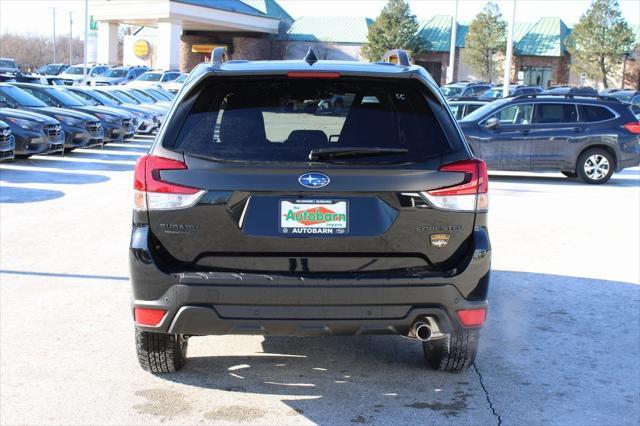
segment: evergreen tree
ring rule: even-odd
[[[622,15],[619,5],[617,0],[595,0],[587,11],[583,14],[566,41],[566,46],[572,56],[573,67],[581,72],[585,72],[588,76],[601,80],[604,88],[608,88],[610,74],[616,70],[623,59],[623,54],[632,49],[635,39],[633,31]]]
[[[403,0],[389,0],[374,23],[369,27],[368,40],[363,49],[363,53],[368,57],[370,61],[380,60],[388,50],[395,49],[403,49],[407,50],[411,53],[419,53],[426,50],[426,44],[422,38],[418,36],[419,26],[416,16],[411,13],[408,3]]]
[[[465,40],[465,47],[462,51],[463,61],[470,66],[473,71],[481,76],[484,81],[491,81],[501,74],[501,64],[496,61],[496,54],[500,52],[504,52],[506,48],[506,37],[507,25],[502,16],[498,6],[494,3],[488,2],[482,10],[475,17],[470,24],[468,33]]]

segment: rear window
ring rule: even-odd
[[[447,152],[449,145],[432,109],[436,104],[421,93],[419,84],[414,82],[392,83],[381,81],[281,79],[273,80],[248,80],[213,81],[199,92],[192,105],[171,148],[187,153],[223,160],[242,161],[267,161],[307,162],[311,150],[323,149],[364,148],[399,149],[407,151],[343,158],[332,162],[358,163],[365,162],[414,162]]]
[[[604,107],[597,106],[591,105],[578,105],[580,121],[583,122],[596,122],[608,120],[614,118],[615,116],[611,111]]]

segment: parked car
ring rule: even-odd
[[[63,149],[70,150],[77,148],[102,145],[104,134],[100,120],[91,115],[77,111],[49,106],[40,100],[21,89],[10,84],[4,83],[0,83],[0,107],[6,107],[28,111],[47,116],[59,121],[63,132],[60,136],[64,139],[64,145]]]
[[[402,66],[317,60],[312,51],[301,61],[218,62],[197,69],[176,99],[165,129],[135,167],[135,198],[130,257],[137,353],[142,368],[157,373],[176,371],[185,364],[188,336],[245,333],[275,335],[324,335],[399,334],[423,341],[426,363],[437,369],[456,371],[469,367],[474,359],[485,314],[491,252],[487,230],[487,175],[484,163],[472,156],[435,83],[422,67],[409,65],[406,53],[395,52]],[[301,99],[314,100],[316,105],[335,94],[355,94],[347,116],[328,118],[301,110],[279,113],[283,107]]]
[[[7,74],[15,74],[20,73],[20,70],[16,63],[14,59],[8,58],[0,58],[0,73]]]
[[[4,121],[10,128],[14,142],[15,150],[14,148],[15,157],[22,158],[27,158],[33,155],[42,154],[49,154],[60,153],[64,151],[64,143],[65,137],[60,122],[48,116],[32,112],[8,108],[4,107],[5,103],[2,99],[2,94],[0,91],[0,120]]]
[[[598,96],[598,91],[593,88],[585,86],[585,87],[559,86],[554,86],[556,87],[551,87],[542,92],[544,94],[558,95],[589,96]]]
[[[13,81],[18,82],[30,83],[44,85],[64,85],[64,82],[59,78],[55,76],[46,76],[35,74],[17,74],[13,80]]]
[[[161,87],[170,92],[174,94],[176,94],[182,87],[188,75],[189,74],[185,73],[183,74],[182,74],[174,80],[169,82],[161,83],[160,87]]]
[[[475,111],[461,120],[459,124],[475,154],[486,161],[489,168],[495,170],[558,171],[569,177],[579,176],[586,183],[599,184],[607,182],[614,172],[640,164],[640,124],[627,105],[618,101],[602,100],[597,97],[527,95],[495,101]]]
[[[476,110],[487,104],[487,101],[482,101],[476,100],[473,98],[470,100],[456,100],[448,102],[449,107],[456,120],[459,120]]]
[[[618,99],[619,101],[631,104],[632,111],[636,114],[640,114],[640,91],[632,90],[617,90],[617,91],[609,93],[608,96]]]
[[[535,86],[513,85],[509,85],[509,97],[513,97],[522,95],[543,93],[544,89],[541,87]],[[477,99],[490,101],[496,99],[503,98],[503,86],[497,86],[490,89],[479,95]]]
[[[154,87],[142,88],[143,91],[154,98],[159,101],[167,102],[171,103],[175,97],[175,94],[170,92],[159,86]]]
[[[162,106],[168,109],[171,104],[171,100],[167,100],[165,97],[160,97],[156,94],[149,91],[149,88],[139,87],[141,88],[134,87],[128,88],[124,91],[132,96],[137,97],[135,98],[144,103],[148,103]]]
[[[143,87],[156,86],[161,84],[170,82],[175,80],[182,74],[178,71],[174,71],[170,70],[168,71],[156,70],[154,71],[148,71],[144,73],[130,83],[128,84],[132,86]]]
[[[41,75],[50,76],[57,76],[66,70],[69,66],[68,64],[60,63],[51,64],[45,65],[37,69],[37,73]]]
[[[105,95],[110,96],[127,105],[135,105],[146,109],[149,114],[153,114],[154,126],[148,128],[148,131],[142,131],[142,133],[151,133],[159,128],[168,110],[167,107],[149,103],[142,102],[135,97],[122,90],[123,86],[117,86],[112,89],[103,88],[98,89]]]
[[[111,68],[101,75],[88,80],[87,85],[99,86],[104,86],[125,84],[135,79],[148,70],[148,67],[144,66],[123,66]]]
[[[103,143],[118,142],[133,136],[135,132],[132,121],[133,116],[126,112],[108,107],[98,106],[91,106],[82,99],[64,90],[64,88],[58,88],[22,83],[14,83],[14,85],[34,96],[46,104],[50,106],[72,110],[92,115],[101,121],[101,126],[103,130]]]
[[[83,99],[90,104],[97,106],[99,105],[113,107],[129,112],[134,115],[134,122],[136,133],[148,133],[157,127],[157,123],[160,121],[157,113],[150,112],[146,107],[124,103],[111,95],[101,91],[88,88],[70,87],[66,89]]]
[[[85,77],[84,72],[84,64],[79,64],[70,67],[60,74],[58,75],[63,81],[65,85],[82,85]],[[102,64],[87,64],[87,70],[86,75],[87,79],[94,78],[102,74],[110,68],[106,65]]]
[[[10,128],[8,124],[0,120],[0,161],[8,161],[13,159],[15,155],[15,139]]]
[[[494,86],[490,83],[474,82],[459,82],[445,85],[441,87],[441,91],[445,98],[449,99],[468,98],[477,97]]]

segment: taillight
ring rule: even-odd
[[[160,180],[160,171],[167,170],[180,170],[187,169],[187,165],[180,161],[149,155],[145,155],[137,160],[135,168],[134,179],[134,209],[139,210],[161,210],[183,208],[192,206],[205,192],[204,190],[175,184]]]
[[[465,174],[463,182],[455,186],[437,189],[421,192],[421,195],[436,208],[459,211],[486,211],[488,208],[488,175],[485,161],[477,159],[471,159],[443,165],[437,170],[441,172],[453,172]]]
[[[134,308],[134,316],[136,324],[151,326],[157,326],[162,320],[166,314],[166,310],[149,308]]]
[[[480,326],[484,324],[486,317],[486,309],[482,308],[481,309],[477,309],[461,310],[457,311],[457,315],[462,325],[466,327]]]
[[[625,124],[623,127],[628,131],[631,133],[636,134],[640,134],[640,122],[632,122]]]
[[[302,72],[288,72],[287,75],[288,78],[304,78],[325,79],[336,79],[341,77],[341,74],[336,72],[310,72],[304,71]]]

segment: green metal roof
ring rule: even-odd
[[[429,51],[438,52],[448,52],[450,48],[451,33],[453,17],[449,15],[437,15],[422,22],[421,28],[419,34],[427,43]],[[456,47],[463,47],[465,38],[468,32],[468,25],[457,24],[456,41]]]
[[[567,52],[564,41],[570,33],[569,29],[560,18],[541,18],[538,22],[529,27],[519,38],[514,37],[514,54],[521,56],[564,56]]]
[[[268,16],[273,17],[279,18],[289,23],[293,22],[293,18],[274,0],[239,0],[251,7]]]
[[[293,18],[274,0],[170,0],[175,2],[210,8],[252,15],[272,18],[292,22]]]
[[[567,52],[564,43],[565,38],[570,34],[570,30],[560,18],[542,18],[535,23],[515,23],[514,30],[514,54],[521,56],[563,56]],[[453,18],[449,15],[438,15],[422,22],[421,29],[419,33],[427,42],[429,52],[448,52],[450,48],[451,29]],[[465,39],[469,29],[468,25],[458,24],[456,39],[456,47],[464,47]]]
[[[301,17],[293,22],[287,33],[287,39],[294,41],[320,42],[349,43],[362,44],[367,42],[368,28],[373,22],[371,19],[360,17]]]

